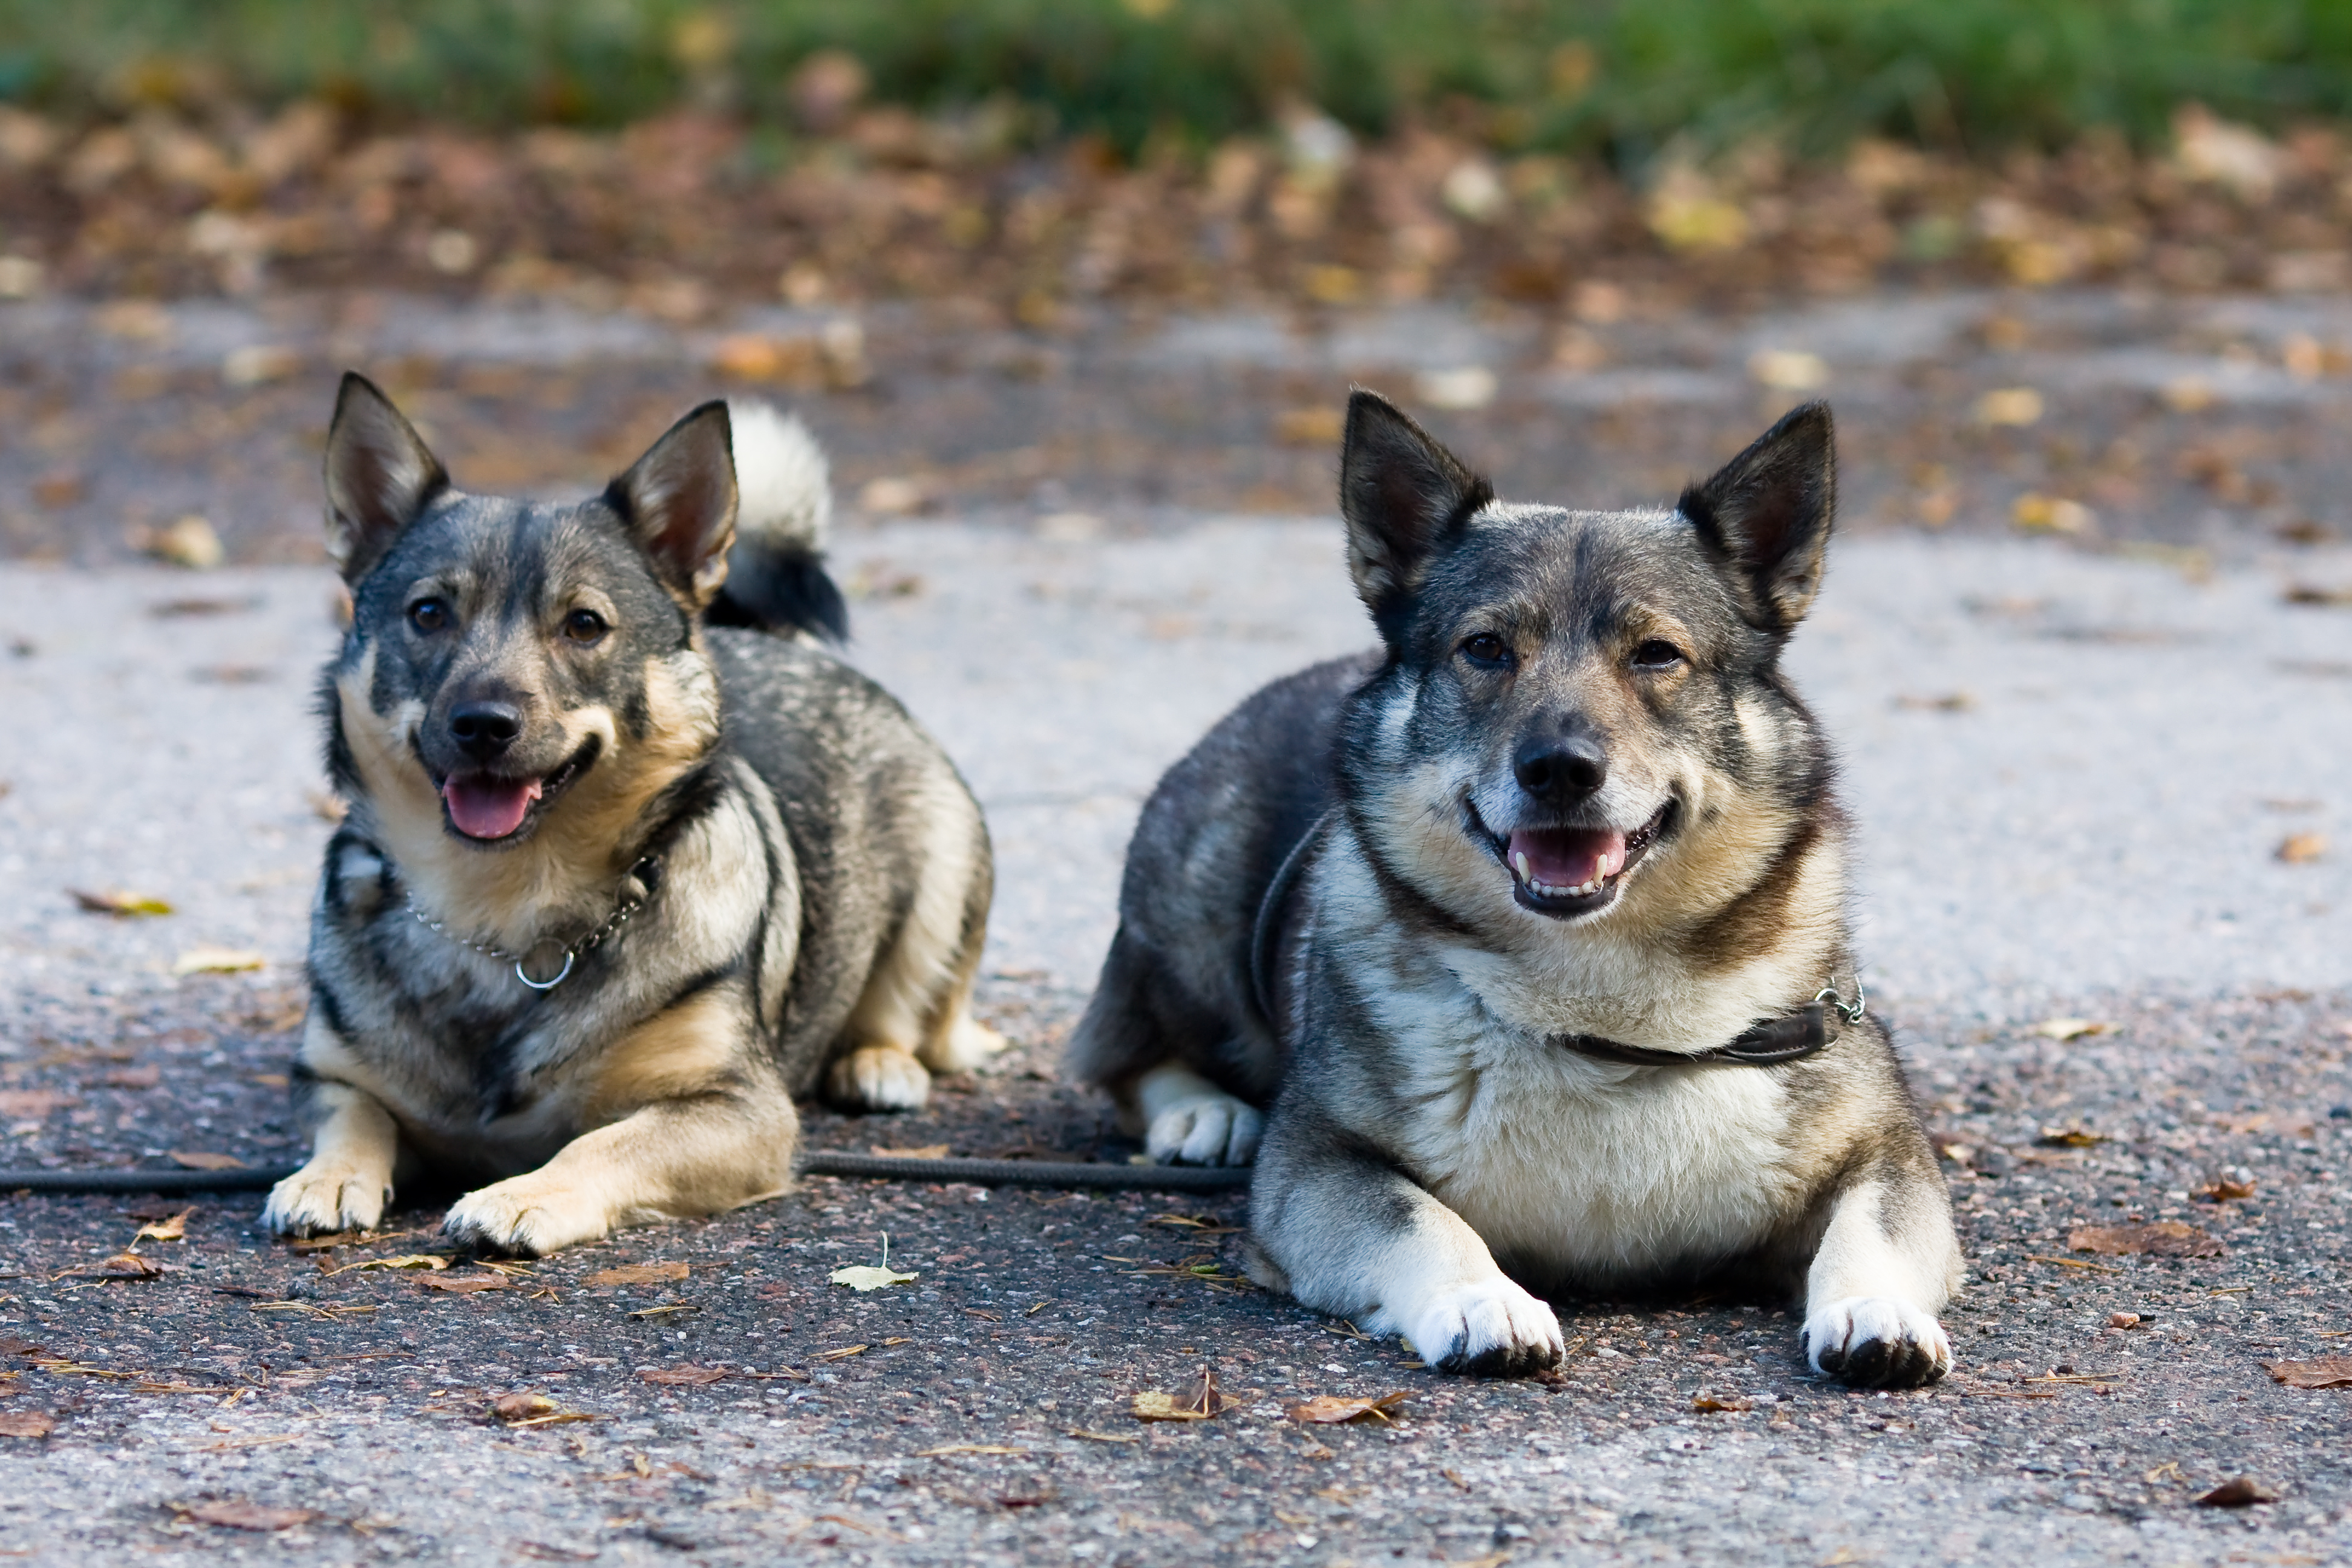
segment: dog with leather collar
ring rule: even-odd
[[[1556,1363],[1564,1342],[1552,1302],[1698,1281],[1803,1300],[1803,1350],[1816,1369],[1864,1385],[1916,1384],[1943,1375],[1952,1352],[1937,1316],[1961,1270],[1940,1173],[1883,1024],[1826,977],[1859,974],[1845,911],[1847,829],[1827,740],[1780,664],[1821,584],[1834,511],[1831,417],[1820,405],[1798,410],[1673,507],[1605,513],[1507,502],[1391,405],[1361,392],[1351,402],[1340,468],[1349,562],[1381,646],[1281,680],[1249,698],[1169,772],[1147,804],[1129,850],[1118,928],[1071,1058],[1161,1162],[1254,1166],[1250,1268],[1259,1281],[1375,1332],[1399,1334],[1435,1367],[1518,1374]]]

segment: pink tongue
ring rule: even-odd
[[[540,797],[542,789],[538,779],[504,780],[478,775],[470,777],[451,777],[445,785],[444,795],[452,822],[463,834],[478,838],[502,838],[519,829],[531,803]]]
[[[1606,829],[1520,829],[1510,835],[1507,854],[1512,867],[1522,879],[1557,888],[1578,887],[1591,881],[1597,875],[1612,874],[1624,868],[1627,846],[1623,833]]]

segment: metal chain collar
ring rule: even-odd
[[[446,921],[431,918],[417,905],[413,892],[406,895],[407,910],[421,925],[447,941],[498,962],[512,963],[518,981],[535,991],[549,992],[570,976],[581,953],[593,950],[613,935],[649,901],[658,879],[659,856],[646,856],[635,863],[622,881],[625,889],[634,884],[643,890],[633,895],[625,891],[612,914],[597,928],[556,952],[560,964],[551,978],[534,979],[524,967],[528,959],[557,946],[552,938],[545,939],[519,952],[501,949],[486,941],[462,936],[449,931]]]
[[[1830,978],[1830,984],[1819,992],[1812,1000],[1817,1003],[1826,1001],[1851,1024],[1859,1024],[1866,1012],[1866,994],[1857,971],[1854,976],[1856,994],[1854,1002],[1849,1005],[1839,997],[1834,973]]]

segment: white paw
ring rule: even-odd
[[[442,1229],[455,1241],[485,1249],[520,1256],[541,1256],[565,1247],[604,1237],[612,1227],[605,1205],[555,1178],[534,1173],[499,1182],[465,1195],[446,1214]]]
[[[895,1045],[874,1045],[858,1047],[835,1059],[827,1072],[827,1098],[837,1105],[855,1110],[883,1111],[919,1110],[926,1104],[930,1086],[929,1073],[911,1053]]]
[[[1460,1282],[1436,1290],[1406,1313],[1393,1313],[1395,1324],[1423,1362],[1444,1372],[1491,1376],[1523,1376],[1558,1365],[1566,1350],[1558,1319],[1550,1307],[1499,1273],[1492,1279]]]
[[[936,1072],[955,1072],[970,1070],[1005,1048],[1007,1041],[1000,1033],[966,1016],[957,1019],[942,1047],[933,1051],[924,1064]]]
[[[341,1163],[325,1164],[313,1161],[274,1186],[262,1215],[265,1226],[276,1235],[305,1237],[354,1230],[372,1230],[378,1225],[390,1193],[389,1184],[382,1177]]]
[[[1852,1297],[1825,1303],[1810,1310],[1802,1331],[1801,1347],[1814,1371],[1854,1385],[1868,1387],[1907,1387],[1936,1382],[1949,1371],[1954,1362],[1948,1339],[1934,1315],[1894,1298]]]
[[[1257,1110],[1232,1096],[1214,1092],[1178,1101],[1154,1116],[1148,1130],[1145,1147],[1156,1163],[1239,1166],[1252,1163],[1264,1130],[1264,1118]]]

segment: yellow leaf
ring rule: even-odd
[[[79,906],[87,911],[108,914],[121,918],[142,916],[165,916],[174,912],[173,906],[163,899],[150,895],[117,889],[92,892],[79,889],[67,889]]]
[[[917,1274],[898,1272],[883,1267],[865,1266],[850,1266],[835,1270],[829,1277],[831,1282],[845,1286],[861,1292],[868,1292],[899,1283],[913,1281],[918,1278]]]
[[[184,951],[173,963],[172,973],[180,976],[202,973],[237,973],[257,971],[265,967],[266,958],[261,952],[247,950],[237,950],[205,944]]]
[[[245,1163],[235,1156],[220,1152],[198,1151],[173,1151],[167,1156],[183,1168],[200,1170],[229,1170],[245,1168]]]
[[[194,1207],[188,1207],[169,1217],[144,1225],[137,1232],[134,1237],[134,1245],[139,1240],[175,1241],[184,1239],[185,1224],[194,1212]]]
[[[2035,1025],[2031,1032],[2063,1042],[2109,1032],[2114,1027],[2113,1024],[2075,1017],[2053,1017]]]

